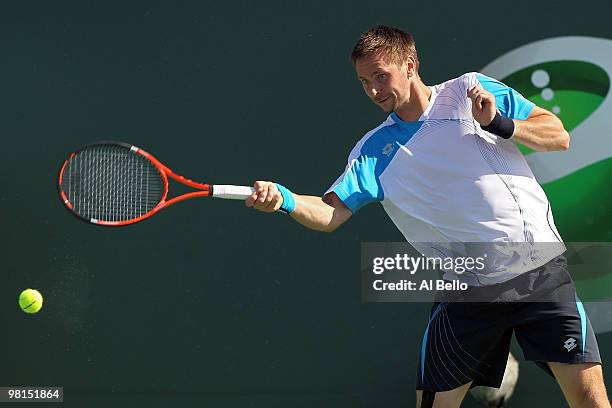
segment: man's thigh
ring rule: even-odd
[[[416,392],[417,408],[456,408],[460,407],[461,403],[470,387],[471,382],[448,391],[432,393],[431,392],[418,390]]]
[[[515,336],[522,349],[526,360],[533,361],[549,374],[553,375],[549,362],[554,362],[568,365],[601,364],[601,359],[595,333],[580,301],[571,302],[567,301],[557,302],[537,302],[524,304],[516,315],[517,323],[515,330]]]
[[[566,364],[562,363],[549,362],[548,364],[561,388],[568,403],[572,408],[578,407],[583,408],[591,407],[604,408],[610,408],[610,404],[607,395],[604,383],[601,365],[597,363]]]

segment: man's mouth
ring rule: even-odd
[[[391,97],[389,96],[386,97],[375,101],[377,102],[375,103],[379,103],[380,104],[384,102]]]

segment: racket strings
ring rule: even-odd
[[[162,200],[164,192],[164,184],[162,176],[154,165],[144,157],[131,151],[126,147],[115,145],[95,145],[82,150],[73,156],[67,164],[61,186],[76,213],[84,218],[115,222],[130,220],[144,215],[153,209]]]

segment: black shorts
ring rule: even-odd
[[[572,363],[601,363],[597,342],[592,328],[581,302],[576,295],[575,288],[567,269],[565,257],[559,256],[541,267],[498,285],[488,292],[505,301],[475,302],[441,301],[434,303],[421,345],[417,375],[417,389],[438,392],[450,390],[473,381],[472,387],[481,385],[498,388],[502,383],[513,332],[522,349],[525,359],[535,362],[552,376],[547,362]],[[518,301],[508,301],[508,294],[520,293]],[[523,296],[527,292],[539,301],[532,301]]]

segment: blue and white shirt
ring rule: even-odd
[[[472,115],[471,101],[467,96],[467,89],[478,83],[495,95],[497,108],[503,116],[520,120],[526,120],[535,105],[513,89],[496,80],[477,73],[469,73],[432,87],[429,104],[419,120],[407,123],[393,113],[380,125],[366,134],[351,151],[346,168],[326,193],[334,192],[353,213],[371,202],[381,202],[386,212],[407,240],[425,256],[439,256],[464,243],[518,243],[519,250],[503,250],[491,262],[485,277],[468,283],[475,285],[499,283],[544,264],[565,250],[555,226],[548,200],[524,158],[513,142],[483,131]],[[544,246],[535,244],[544,242],[558,244]]]

